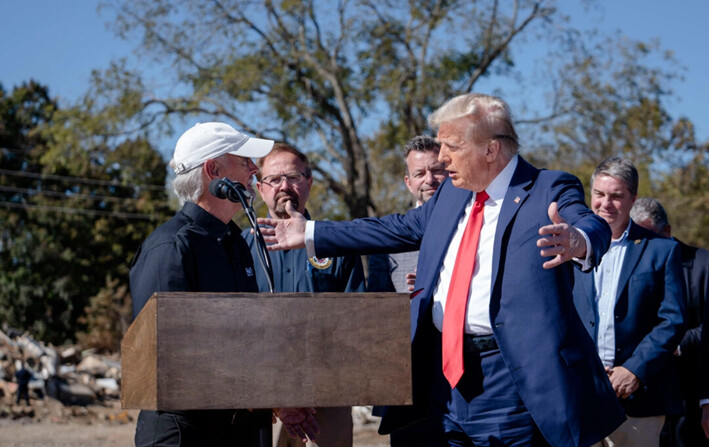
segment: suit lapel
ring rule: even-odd
[[[630,228],[628,234],[628,242],[618,283],[617,290],[616,302],[621,295],[634,271],[648,242],[646,238],[641,237],[638,233],[636,224],[631,221]]]
[[[451,180],[447,179],[441,186],[440,195],[430,215],[435,216],[446,216],[446,219],[437,219],[430,222],[430,230],[427,226],[426,232],[432,232],[432,239],[427,241],[425,248],[422,244],[420,255],[424,254],[426,262],[418,266],[417,274],[422,275],[421,280],[422,289],[426,290],[422,303],[422,309],[426,309],[432,300],[433,291],[437,283],[440,269],[451,240],[456,230],[461,217],[472,196],[472,192],[453,186]],[[429,206],[430,201],[423,206]]]
[[[493,253],[492,276],[492,282],[491,287],[494,289],[499,268],[501,252],[502,240],[507,228],[510,224],[514,217],[528,198],[531,187],[539,171],[528,163],[520,156],[514,173],[502,204],[495,233],[495,237]]]

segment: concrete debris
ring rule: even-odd
[[[92,350],[82,351],[76,346],[53,347],[34,340],[29,334],[11,330],[6,333],[0,330],[0,418],[14,419],[27,418],[37,421],[46,420],[59,423],[70,419],[83,421],[88,424],[99,422],[114,424],[133,424],[138,411],[123,411],[120,407],[120,393],[121,367],[119,354],[99,355]],[[18,389],[15,374],[23,365],[33,374],[29,384],[30,406],[16,404]],[[353,420],[356,426],[360,426],[378,423],[379,419],[371,415],[371,407],[353,407]]]
[[[94,355],[90,355],[82,360],[76,367],[76,371],[80,373],[87,373],[91,375],[102,377],[105,375],[108,370],[109,366],[96,356]]]
[[[118,354],[108,355],[100,355],[90,350],[82,352],[78,346],[64,346],[59,348],[34,340],[29,333],[22,333],[16,330],[0,331],[0,419],[5,418],[13,419],[26,418],[37,420],[44,418],[56,421],[72,418],[94,419],[119,424],[132,422],[133,418],[130,414],[120,410],[120,359]],[[24,367],[32,374],[28,387],[30,398],[30,406],[25,405],[24,399],[17,403],[18,387],[15,373]]]
[[[372,424],[376,424],[378,425],[381,418],[376,416],[372,416],[372,406],[356,406],[352,408],[352,414],[353,422],[355,426],[362,426]]]

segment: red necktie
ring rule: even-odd
[[[483,220],[483,211],[484,203],[489,197],[486,191],[478,192],[469,219],[459,246],[447,296],[443,322],[442,341],[442,358],[443,372],[453,389],[464,373],[463,350],[464,322],[471,281],[474,269],[478,243]]]

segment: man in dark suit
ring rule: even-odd
[[[442,183],[448,176],[445,166],[438,159],[440,144],[432,137],[425,135],[418,135],[409,140],[404,147],[404,163],[406,171],[404,180],[415,201],[415,207],[420,207],[433,196]],[[418,251],[381,255],[374,255],[369,258],[369,275],[367,283],[367,291],[383,291],[407,293],[412,291],[418,257]],[[412,307],[416,302],[416,308],[419,300],[412,300]]]
[[[638,172],[630,161],[614,157],[601,162],[591,177],[591,204],[593,211],[607,221],[612,231],[612,242],[600,265],[590,273],[575,271],[574,302],[588,332],[596,343],[599,357],[604,365],[612,385],[628,417],[627,421],[599,445],[650,447],[659,445],[659,437],[666,416],[680,413],[682,409],[676,365],[670,360],[684,333],[685,291],[678,244],[639,226],[630,219],[630,211],[637,196],[638,184]]]
[[[665,210],[658,200],[647,198],[638,198],[631,209],[630,216],[633,221],[644,228],[676,241],[680,248],[682,266],[687,293],[686,312],[686,332],[675,353],[675,357],[679,372],[681,393],[684,401],[684,414],[668,418],[661,440],[661,445],[669,447],[709,447],[709,442],[704,435],[701,425],[701,409],[699,403],[699,389],[702,378],[706,382],[706,376],[699,375],[702,325],[709,286],[709,250],[690,246],[671,236],[672,230]]]
[[[290,207],[291,220],[260,219],[261,224],[274,226],[265,233],[274,250],[305,246],[317,255],[400,252],[420,249],[414,294],[422,298],[412,342],[413,390],[414,404],[431,410],[430,427],[442,435],[442,442],[433,445],[490,446],[588,446],[606,436],[622,423],[624,416],[589,338],[574,308],[572,299],[573,265],[567,261],[578,258],[588,268],[598,263],[610,240],[608,224],[585,207],[582,187],[577,178],[563,172],[538,170],[517,155],[519,145],[507,104],[498,98],[480,94],[466,94],[451,99],[428,118],[441,144],[439,158],[451,175],[426,204],[405,214],[343,222],[307,222]],[[466,280],[460,267],[475,260]],[[467,242],[479,236],[479,244]],[[384,418],[397,418],[391,411]],[[463,318],[449,324],[451,317]]]
[[[704,315],[702,332],[701,337],[700,374],[701,380],[700,379],[699,390],[700,403],[702,410],[701,424],[706,438],[709,439],[709,380],[706,379],[709,377],[709,306],[706,306]]]
[[[432,197],[448,175],[443,163],[438,160],[440,145],[434,138],[426,135],[418,135],[408,141],[404,147],[404,161],[406,172],[404,180],[415,201],[415,206],[420,207]],[[379,254],[369,256],[369,274],[367,285],[367,292],[388,292],[409,293],[413,290],[419,251],[401,253]],[[384,424],[380,424],[379,434],[390,434],[390,446],[395,447],[414,447],[426,445],[427,429],[423,414],[408,426],[394,430]],[[416,297],[410,300],[411,326],[415,327],[421,297]],[[374,407],[373,414],[377,416],[384,416],[389,409],[388,407]],[[413,410],[410,406],[407,410],[402,408],[395,410],[402,412]]]

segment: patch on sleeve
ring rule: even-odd
[[[333,262],[332,258],[324,258],[310,257],[312,258],[308,258],[309,263],[314,267],[318,269],[326,269],[331,266]]]

